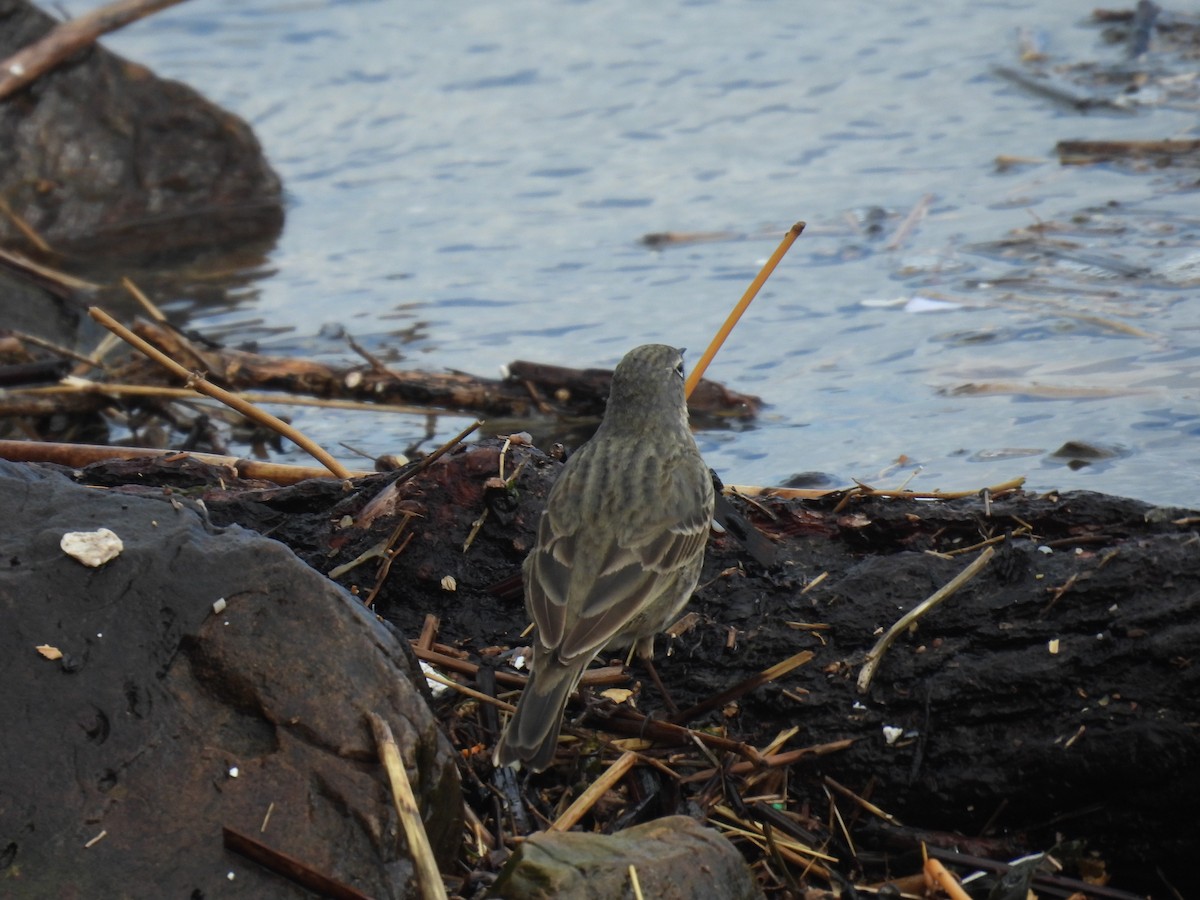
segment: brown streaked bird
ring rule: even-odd
[[[616,367],[604,418],[594,437],[570,458],[551,490],[539,523],[536,543],[523,566],[527,610],[536,625],[531,674],[512,717],[495,750],[493,760],[498,767],[520,763],[542,772],[552,761],[567,701],[587,666],[601,650],[631,647],[643,659],[653,655],[654,637],[684,608],[698,582],[715,501],[711,477],[689,429],[681,350],[651,343],[631,350]]]

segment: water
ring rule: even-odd
[[[235,293],[236,305],[189,309],[193,325],[261,339],[265,351],[354,360],[336,333],[340,326],[369,349],[416,368],[464,370],[493,378],[513,358],[580,366],[610,365],[637,342],[662,341],[691,348],[694,360],[788,225],[801,218],[811,223],[708,373],[770,404],[754,426],[699,435],[706,458],[728,483],[773,484],[804,471],[891,487],[919,468],[913,489],[971,490],[1023,475],[1035,490],[1087,488],[1169,504],[1200,506],[1197,454],[1200,322],[1187,300],[1199,277],[1188,183],[1175,174],[1058,165],[1053,144],[1064,138],[1156,138],[1194,134],[1194,109],[1085,115],[1016,87],[991,71],[995,64],[1016,65],[1018,27],[1040,28],[1058,60],[1120,59],[1084,21],[1092,5],[1051,2],[844,3],[744,2],[275,3],[213,0],[183,4],[108,37],[107,46],[197,90],[251,122],[287,189],[288,224],[259,279]],[[356,413],[290,412],[304,432],[333,449],[341,440],[374,454],[395,451],[424,434],[424,419]],[[1037,223],[1065,223],[1052,237],[1146,264],[1154,274],[1133,279],[1073,260],[1023,258],[985,245]],[[745,238],[654,250],[638,243],[646,232],[732,232]],[[1112,457],[1076,470],[1050,454],[1069,440],[1109,449]],[[928,214],[894,250],[886,247],[902,220],[928,194]],[[928,313],[905,311],[916,295],[953,304]],[[443,416],[435,440],[452,436],[468,419]],[[998,153],[1042,160],[998,172]],[[885,212],[877,239],[866,231],[876,208]],[[1105,212],[1092,221],[1069,221],[1089,207]]]

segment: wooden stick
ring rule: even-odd
[[[267,480],[283,486],[314,478],[331,478],[331,473],[325,468],[269,463],[226,455],[186,451],[177,451],[146,448],[8,440],[0,440],[0,458],[20,462],[48,462],[77,468],[102,460],[153,458],[192,459],[210,465],[235,469],[238,477]],[[348,473],[351,478],[365,477],[375,473],[357,471]]]
[[[270,428],[299,446],[316,459],[338,478],[351,478],[350,472],[317,444],[280,419],[239,398],[235,395],[213,384],[198,373],[191,372],[130,331],[98,307],[89,307],[89,314],[94,319],[160,365],[187,381],[188,386],[202,393],[215,398],[249,418]]]
[[[451,679],[445,677],[433,671],[423,671],[422,674],[427,680],[431,680],[474,700],[494,706],[499,709],[510,713],[515,711],[515,705],[500,700],[492,696],[473,689]]]
[[[884,811],[874,804],[829,777],[825,776],[822,780],[826,786],[848,798],[870,813],[897,827],[903,827],[902,823],[892,815]]]
[[[415,646],[414,653],[418,659],[451,671],[474,676],[478,673],[479,666],[465,659],[460,659],[432,650],[425,649]],[[609,685],[627,683],[630,679],[623,666],[617,665],[586,670],[580,681],[581,686]],[[495,673],[496,681],[512,687],[522,687],[528,682],[528,677],[500,670]]]
[[[38,41],[24,48],[0,63],[0,100],[4,99],[71,57],[80,50],[92,44],[102,35],[165,8],[178,4],[181,0],[116,0],[118,1],[57,25]]]
[[[389,725],[382,717],[370,711],[367,716],[378,747],[380,758],[386,769],[392,789],[394,803],[399,815],[413,861],[416,877],[422,896],[427,900],[447,900],[445,886],[431,848],[399,750]]]
[[[569,831],[597,801],[629,771],[637,760],[637,754],[627,750],[569,806],[562,814],[547,830],[561,832]]]
[[[1,197],[0,198],[0,212],[7,217],[24,236],[32,244],[42,253],[53,254],[53,249],[38,232]]]
[[[947,870],[940,861],[931,857],[927,857],[924,864],[924,871],[928,879],[933,882],[944,891],[951,900],[972,900],[951,872]]]
[[[74,379],[67,382],[54,385],[9,392],[9,396],[16,395],[36,397],[82,394],[97,394],[107,396],[142,396],[167,400],[195,398],[196,391],[155,385],[95,382],[84,379]],[[362,401],[300,396],[266,391],[238,391],[230,393],[249,403],[315,407],[325,409],[393,413],[426,416],[439,413],[431,408]],[[99,365],[82,356],[80,361],[95,367]]]
[[[715,355],[774,269],[806,226],[806,222],[797,222],[789,230],[782,241],[749,286],[740,301],[729,315],[700,359],[690,372],[685,383],[685,396],[690,397]]]
[[[145,311],[154,321],[163,326],[168,326],[168,321],[166,316],[128,276],[123,276],[120,283],[132,297],[142,306]]]
[[[273,849],[253,838],[226,826],[222,828],[224,846],[293,882],[319,894],[337,900],[372,900],[369,896],[354,888],[313,869],[310,865],[292,856]]]
[[[874,674],[887,650],[897,637],[914,622],[950,596],[977,574],[990,560],[995,553],[994,547],[988,546],[971,563],[949,582],[911,610],[894,623],[869,652],[857,681],[857,686],[860,693],[864,693],[868,690]]]
[[[979,488],[961,491],[929,491],[925,492],[869,488],[863,485],[847,488],[823,489],[799,489],[776,487],[726,484],[723,492],[728,495],[738,494],[747,497],[763,497],[785,499],[802,499],[817,500],[836,495],[852,493],[870,497],[888,497],[902,499],[921,499],[938,500],[961,499],[977,495],[983,490]],[[1001,494],[1021,488],[1026,480],[1023,476],[985,488],[993,498]]]
[[[778,679],[811,660],[814,655],[812,651],[805,650],[750,677],[725,691],[711,697],[669,718],[671,722],[680,724],[688,722],[713,709],[723,706],[730,701],[742,696],[762,685]]]
[[[930,206],[935,198],[933,194],[927,193],[917,202],[897,228],[895,232],[883,249],[890,251],[896,250],[906,241],[913,230],[926,215]]]
[[[810,756],[819,756],[847,749],[855,743],[856,738],[849,738],[768,756],[761,759],[761,767],[774,768],[790,765]],[[714,768],[702,770],[680,779],[681,784],[705,781],[715,776],[719,771]],[[752,762],[738,762],[722,770],[731,775],[744,774],[754,771],[760,765]]]

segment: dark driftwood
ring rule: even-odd
[[[1160,166],[1173,165],[1200,165],[1200,140],[1064,140],[1055,145],[1062,165],[1085,165],[1120,160],[1147,161]]]
[[[780,563],[769,570],[755,564],[729,536],[712,538],[693,612],[695,626],[659,647],[658,670],[677,704],[690,707],[807,648],[812,662],[690,725],[716,733],[732,752],[715,767],[681,730],[620,716],[606,718],[607,704],[571,705],[569,730],[586,737],[560,752],[560,763],[521,796],[552,820],[555,799],[605,748],[603,737],[617,731],[654,739],[648,752],[686,778],[681,784],[640,768],[630,775],[642,791],[661,781],[657,812],[704,809],[741,791],[758,797],[785,772],[779,802],[836,860],[828,865],[850,880],[916,870],[922,841],[1005,859],[1080,839],[1106,863],[1113,878],[1109,892],[1165,893],[1157,869],[1187,897],[1200,885],[1192,860],[1200,846],[1200,743],[1196,722],[1200,635],[1200,515],[1096,494],[1036,496],[1014,492],[1001,498],[927,502],[860,497],[842,503],[764,500],[772,519],[743,504],[743,514],[774,534]],[[361,556],[393,528],[396,516],[412,516],[413,539],[394,560],[374,608],[414,636],[430,613],[441,619],[438,640],[457,645],[485,666],[502,648],[526,645],[521,597],[493,589],[518,571],[557,465],[529,447],[508,447],[504,471],[520,471],[513,493],[494,485],[501,457],[499,444],[482,444],[450,455],[391,489],[387,512],[367,526],[331,530],[329,523],[358,513],[393,476],[373,476],[356,498],[331,481],[240,494],[215,480],[204,500],[216,524],[235,522],[270,533],[324,572]],[[998,548],[991,563],[888,650],[865,696],[855,686],[862,665],[879,632],[961,572],[985,540]],[[486,754],[496,732],[476,710],[446,710],[444,725],[481,781],[493,778]],[[892,819],[850,822],[854,850],[821,823],[831,820],[829,780],[869,798]],[[745,775],[735,746],[762,751],[793,726],[800,733],[771,753],[790,764]],[[345,570],[338,581],[360,592],[375,581],[375,564]],[[611,828],[638,813],[622,807],[595,815],[588,828]],[[640,710],[661,717],[659,697],[648,687],[639,693]],[[83,474],[93,484],[117,483],[103,463]],[[461,543],[484,509],[489,513],[465,556]],[[493,815],[486,799],[476,810],[483,820]],[[837,802],[843,817],[854,807],[845,797]],[[898,729],[894,744],[885,739],[884,726]]]
[[[485,416],[528,417],[547,414],[580,416],[601,415],[611,378],[610,370],[577,370],[515,362],[508,380],[486,379],[462,373],[434,373],[418,371],[398,371],[375,364],[337,367],[309,360],[271,357],[251,352],[213,347],[196,347],[195,342],[182,341],[174,330],[141,320],[132,329],[185,366],[206,372],[211,379],[231,389],[271,389],[326,398],[344,398],[425,406],[434,411],[466,411]],[[735,393],[718,384],[702,381],[689,404],[694,413],[716,417],[752,417],[760,404],[757,398]],[[120,377],[152,381],[156,376],[137,360]]]

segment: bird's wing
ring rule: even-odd
[[[662,590],[677,590],[678,573],[701,551],[708,535],[712,506],[712,486],[707,471],[674,455],[666,458],[651,457],[636,481],[653,487],[645,497],[630,493],[619,517],[605,516],[576,502],[564,507],[571,512],[556,516],[553,502],[540,523],[537,548],[528,558],[525,573],[529,608],[543,645],[556,651],[561,660],[599,651],[653,598]],[[567,482],[561,486],[565,492],[581,487]]]

